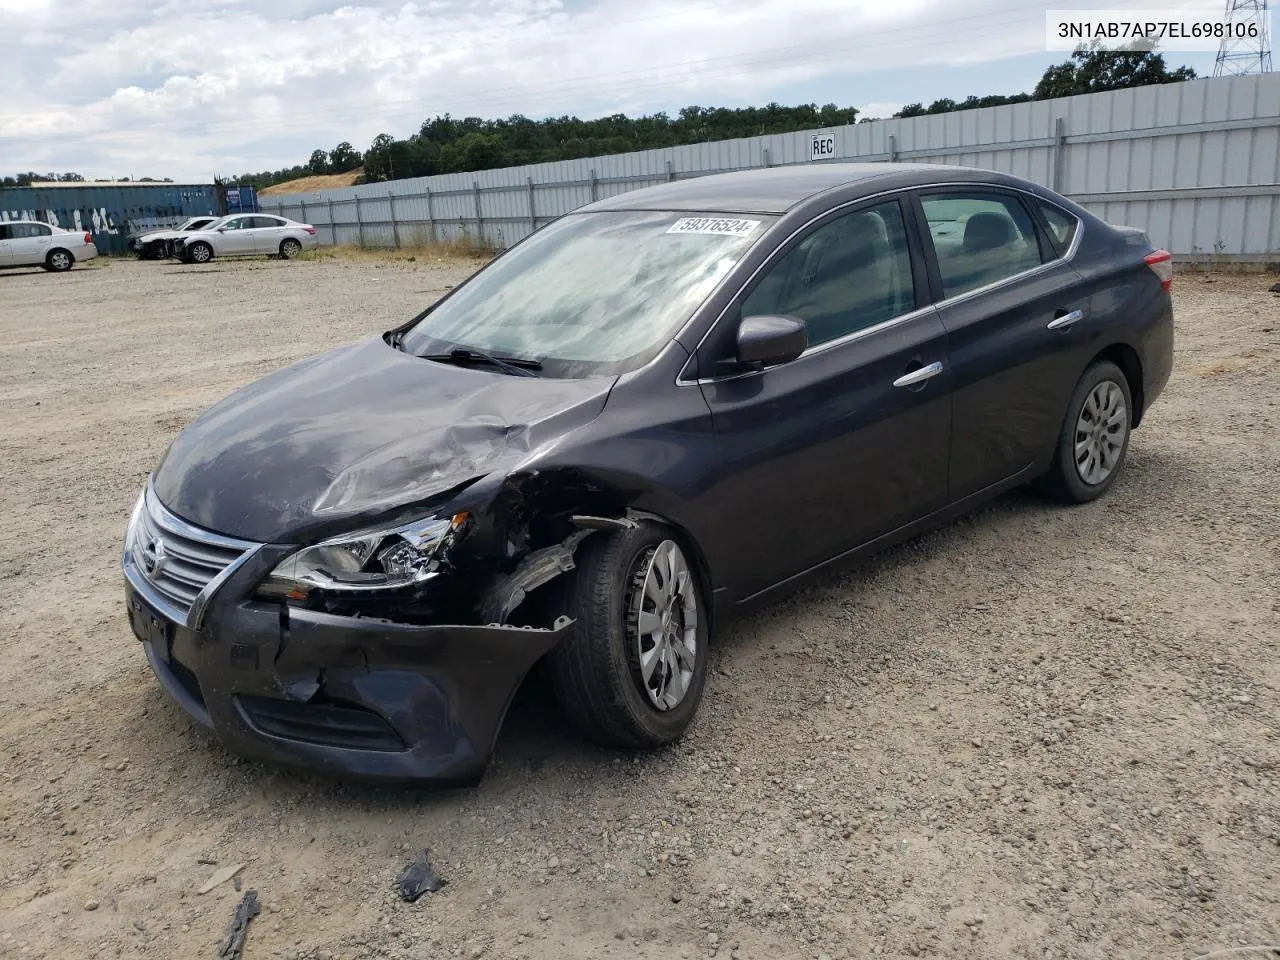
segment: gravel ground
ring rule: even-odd
[[[191,266],[117,261],[55,277],[39,271],[0,273],[0,491],[0,957],[213,957],[239,896],[231,881],[202,896],[196,890],[220,867],[244,863],[240,878],[265,904],[249,931],[245,958],[522,957],[1178,957],[1280,941],[1280,649],[1280,300],[1266,291],[1273,277],[1178,278],[1178,349],[1174,379],[1133,442],[1126,476],[1101,503],[1063,510],[1021,493],[727,628],[717,640],[704,708],[690,736],[676,749],[637,757],[585,747],[566,733],[544,691],[523,691],[484,783],[469,791],[352,787],[232,758],[163,696],[125,622],[118,547],[137,489],[176,431],[226,392],[294,359],[389,326],[431,300],[467,271],[450,265],[262,262]],[[409,906],[392,887],[404,862],[424,845],[450,884]]]

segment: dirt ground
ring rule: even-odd
[[[1126,476],[1100,503],[1064,510],[1021,492],[725,629],[715,646],[704,710],[680,747],[643,757],[601,751],[573,740],[539,690],[523,691],[483,784],[467,791],[354,787],[238,760],[227,754],[161,693],[126,622],[118,560],[124,524],[142,482],[176,431],[225,393],[303,355],[390,327],[460,280],[463,268],[338,262],[101,263],[66,274],[0,273],[0,957],[213,957],[240,895],[229,881],[204,896],[196,891],[219,867],[244,863],[240,878],[265,904],[249,931],[245,958],[295,958],[861,957],[882,956],[1182,958],[1280,941],[1280,301],[1266,290],[1274,277],[1178,277],[1178,353],[1173,381],[1133,440]],[[392,887],[404,862],[425,845],[449,885],[410,906]]]

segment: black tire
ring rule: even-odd
[[[639,665],[640,652],[634,634],[634,599],[643,588],[643,573],[655,551],[666,541],[680,542],[669,530],[655,523],[644,522],[634,528],[592,535],[582,542],[575,558],[576,567],[567,586],[568,611],[577,620],[571,635],[548,656],[547,671],[550,685],[566,716],[582,737],[606,746],[628,749],[654,748],[675,742],[685,733],[696,712],[706,680],[708,639],[706,595],[690,553],[680,547],[690,572],[697,607],[696,646],[692,676],[682,700],[670,709],[660,710],[645,692]]]
[[[1061,427],[1052,467],[1040,480],[1039,487],[1044,494],[1060,502],[1071,504],[1087,503],[1103,495],[1114,483],[1123,470],[1126,458],[1134,411],[1131,392],[1126,376],[1118,366],[1108,361],[1099,361],[1085,370],[1072,395]],[[1087,432],[1077,433],[1085,405],[1096,390],[1108,383],[1113,384],[1122,396],[1125,414],[1118,429],[1105,432],[1119,443],[1119,452],[1113,466],[1101,480],[1092,483],[1082,475],[1082,468],[1077,464],[1076,447],[1078,440],[1087,441]]]
[[[56,248],[48,252],[44,265],[46,270],[53,272],[65,272],[70,270],[74,263],[74,256],[69,252],[60,248]]]
[[[183,256],[188,263],[199,264],[210,262],[214,256],[212,248],[207,242],[199,241],[187,245],[184,249]]]
[[[280,242],[279,250],[279,254],[282,259],[289,260],[297,256],[303,250],[300,242],[292,238],[287,238]]]

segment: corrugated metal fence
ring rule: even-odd
[[[756,167],[835,161],[918,161],[988,168],[1035,180],[1068,195],[1108,221],[1145,228],[1155,242],[1185,259],[1273,260],[1280,251],[1280,74],[1202,80],[937,115],[478,172],[411,179],[304,194],[259,198],[263,209],[319,226],[322,243],[400,246],[467,238],[484,245],[505,248],[554,218],[593,200],[666,181]]]

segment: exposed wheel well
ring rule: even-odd
[[[650,514],[637,511],[632,514],[637,518],[648,519],[665,527],[670,531],[677,542],[696,567],[703,590],[704,613],[708,626],[708,637],[713,636],[715,619],[714,602],[714,588],[709,564],[700,544],[684,527],[656,514]]]
[[[1121,343],[1112,345],[1099,353],[1090,362],[1090,366],[1100,361],[1109,361],[1117,365],[1125,375],[1133,402],[1134,409],[1131,419],[1131,427],[1138,427],[1145,411],[1144,401],[1142,365],[1138,353],[1130,345]]]

